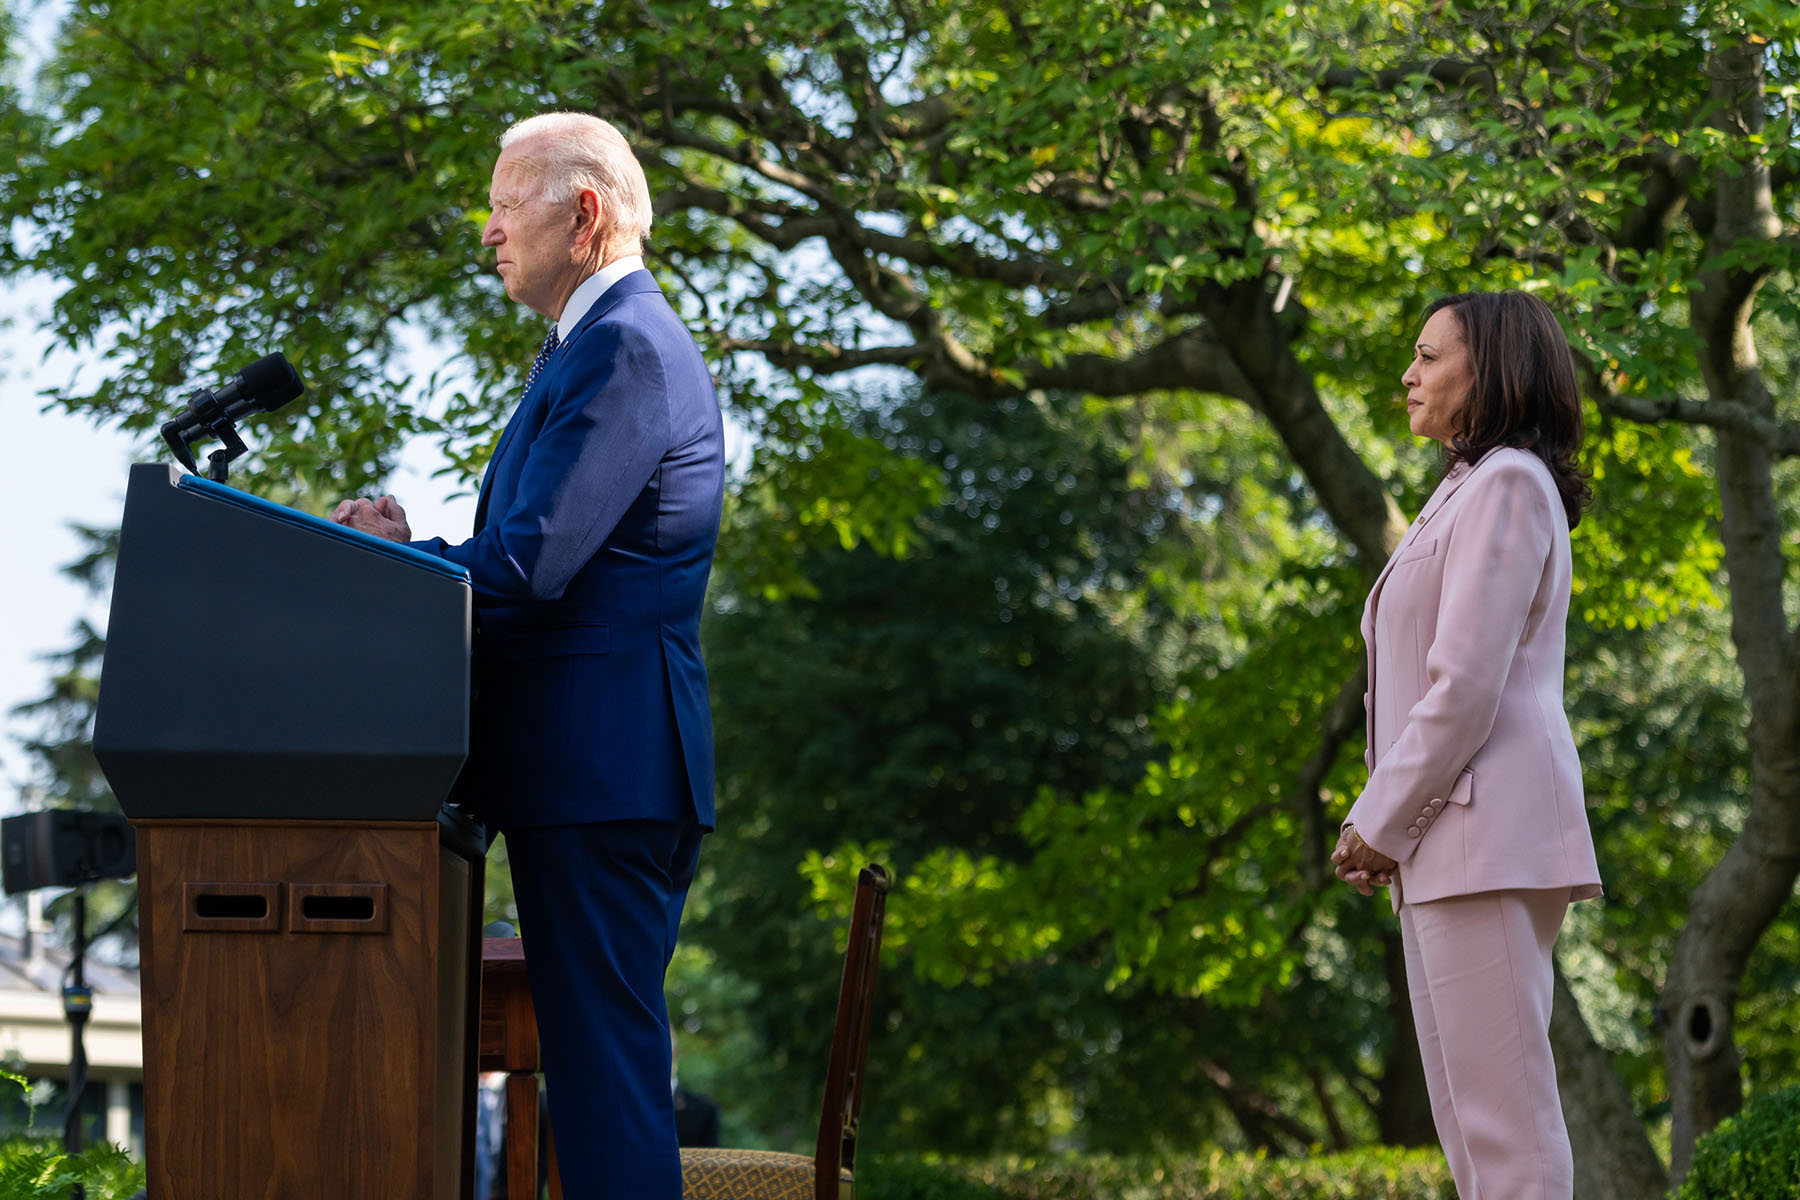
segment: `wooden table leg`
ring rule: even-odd
[[[538,1143],[538,1086],[535,1074],[528,1072],[513,1072],[508,1075],[505,1086],[505,1134],[508,1195],[516,1200],[538,1200],[540,1182],[537,1178]]]

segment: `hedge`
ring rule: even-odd
[[[1800,1195],[1800,1084],[1759,1097],[1734,1118],[1728,1119],[1698,1140],[1689,1172],[1675,1200],[1792,1200]]]
[[[1095,1156],[1034,1160],[934,1160],[911,1157],[876,1157],[859,1170],[858,1189],[860,1200],[1456,1200],[1456,1193],[1441,1152],[1372,1148],[1352,1153],[1287,1159],[1215,1152],[1192,1157],[1122,1158]]]

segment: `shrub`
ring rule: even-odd
[[[869,1200],[1455,1200],[1455,1189],[1440,1152],[1372,1148],[1346,1154],[1288,1159],[1216,1152],[1198,1156],[1133,1159],[1092,1156],[1033,1161],[1014,1159],[934,1163],[907,1159],[877,1159],[858,1181]],[[949,1178],[969,1189],[958,1191]]]
[[[65,1200],[75,1186],[83,1186],[90,1200],[126,1200],[137,1195],[144,1186],[144,1170],[120,1148],[102,1143],[75,1155],[66,1154],[60,1141],[27,1133],[0,1141],[0,1200]],[[12,1072],[0,1071],[0,1087],[16,1087],[29,1094],[29,1080]]]
[[[1800,1195],[1800,1084],[1758,1098],[1735,1117],[1727,1120],[1698,1140],[1689,1174],[1676,1194],[1676,1200],[1791,1200]]]
[[[857,1195],[860,1200],[996,1200],[997,1194],[992,1188],[968,1178],[959,1166],[913,1157],[876,1157],[857,1171]]]
[[[59,1142],[51,1139],[20,1138],[0,1143],[0,1200],[66,1200],[75,1184],[83,1185],[90,1200],[123,1200],[136,1195],[144,1185],[144,1172],[122,1149],[109,1145],[96,1146],[73,1156],[64,1152]]]

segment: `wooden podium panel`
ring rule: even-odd
[[[445,845],[436,822],[149,820],[134,822],[138,839],[148,1194],[158,1200],[461,1200],[472,1191],[475,1013],[481,863]]]

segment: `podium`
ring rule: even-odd
[[[137,832],[148,1186],[150,1200],[462,1200],[471,1196],[483,831],[445,802],[468,751],[471,589],[461,568],[168,467],[139,464],[130,473],[95,728],[94,753]]]

